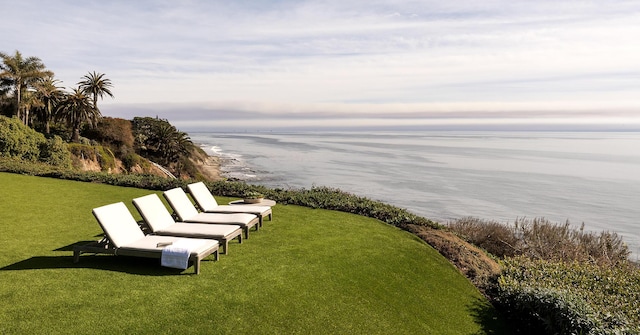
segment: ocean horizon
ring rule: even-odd
[[[632,252],[632,259],[637,260],[640,254],[640,227],[636,222],[640,212],[637,203],[640,187],[640,132],[436,131],[279,131],[257,132],[190,132],[191,139],[211,155],[220,157],[222,176],[275,188],[310,188],[316,186],[326,186],[394,205],[430,219],[443,223],[464,217],[472,217],[512,224],[516,219],[542,217],[557,223],[569,222],[578,229],[583,223],[587,231],[614,231],[622,236]]]

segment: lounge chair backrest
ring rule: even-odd
[[[209,211],[213,211],[218,204],[214,197],[211,193],[206,185],[202,182],[198,182],[191,184],[187,185],[188,190],[191,194],[202,211],[206,212]]]
[[[144,237],[145,236],[126,206],[123,202],[121,202],[112,204],[92,209],[93,214],[97,220],[107,237],[116,248],[119,248]]]
[[[145,196],[133,199],[133,203],[134,205],[140,213],[143,219],[147,224],[151,230],[153,232],[165,229],[165,228],[176,223],[170,213],[160,199],[157,194],[153,193]]]
[[[180,220],[184,221],[194,217],[198,214],[198,211],[182,188],[174,188],[163,193],[165,198],[174,210]]]

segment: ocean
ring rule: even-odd
[[[335,187],[347,192],[392,204],[441,223],[468,216],[508,223],[518,218],[543,217],[558,223],[568,221],[577,227],[584,223],[586,230],[599,231],[606,230],[618,232],[628,244],[635,260],[640,256],[640,133],[622,132],[459,132],[306,132],[190,133],[191,139],[202,146],[208,153],[222,158],[222,175],[275,188],[310,188],[314,186]]]

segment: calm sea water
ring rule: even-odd
[[[405,208],[419,215],[441,222],[468,216],[509,223],[520,217],[542,217],[562,223],[568,220],[577,226],[584,223],[587,230],[611,230],[623,235],[636,259],[640,253],[640,133],[481,132],[319,132],[269,133],[190,133],[191,139],[213,154],[223,158],[223,171],[228,176],[271,187],[288,188],[309,188],[313,186],[329,186]]]

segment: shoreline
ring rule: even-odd
[[[201,171],[206,178],[210,181],[220,181],[226,179],[222,176],[221,169],[221,161],[220,157],[214,156],[207,154],[207,157],[199,165]]]
[[[397,156],[402,153],[404,174],[394,174],[400,167],[395,162],[377,159],[373,152],[362,151],[356,145],[373,141],[370,135],[354,134],[302,135],[272,133],[264,134],[227,134],[223,136],[207,133],[194,134],[193,138],[210,155],[220,155],[220,177],[283,188],[307,188],[319,184],[366,196],[405,208],[418,215],[442,222],[468,216],[508,223],[519,217],[541,217],[560,223],[570,220],[575,227],[584,222],[591,231],[614,231],[622,236],[632,253],[631,260],[640,260],[640,241],[637,228],[630,219],[638,212],[637,206],[629,205],[634,198],[633,189],[638,183],[637,175],[630,173],[637,164],[627,157],[639,157],[626,144],[640,139],[637,135],[604,133],[586,137],[574,134],[544,136],[525,133],[502,135],[498,133],[472,134],[462,132],[454,134],[436,134],[427,137],[417,134],[403,134],[399,143],[396,135],[376,136],[374,143],[380,144],[377,152]],[[505,160],[498,170],[483,157],[459,148],[478,147]],[[429,160],[417,160],[403,144],[407,143],[437,154]],[[418,170],[419,166],[429,166],[429,183],[410,177],[428,170]],[[600,173],[615,162],[622,172],[614,176]],[[590,163],[594,168],[573,170],[577,162],[576,157]],[[566,157],[559,155],[556,145],[561,145],[576,152]],[[335,136],[348,138],[349,144],[336,144]],[[606,163],[601,159],[605,148],[612,155]],[[325,151],[305,152],[306,144]],[[363,163],[363,160],[377,163],[376,167]],[[589,145],[598,140],[596,150]],[[545,150],[532,150],[541,144]],[[561,195],[550,192],[562,189]],[[392,172],[384,177],[385,170]],[[469,164],[461,164],[463,158]],[[395,178],[393,183],[387,178]]]

